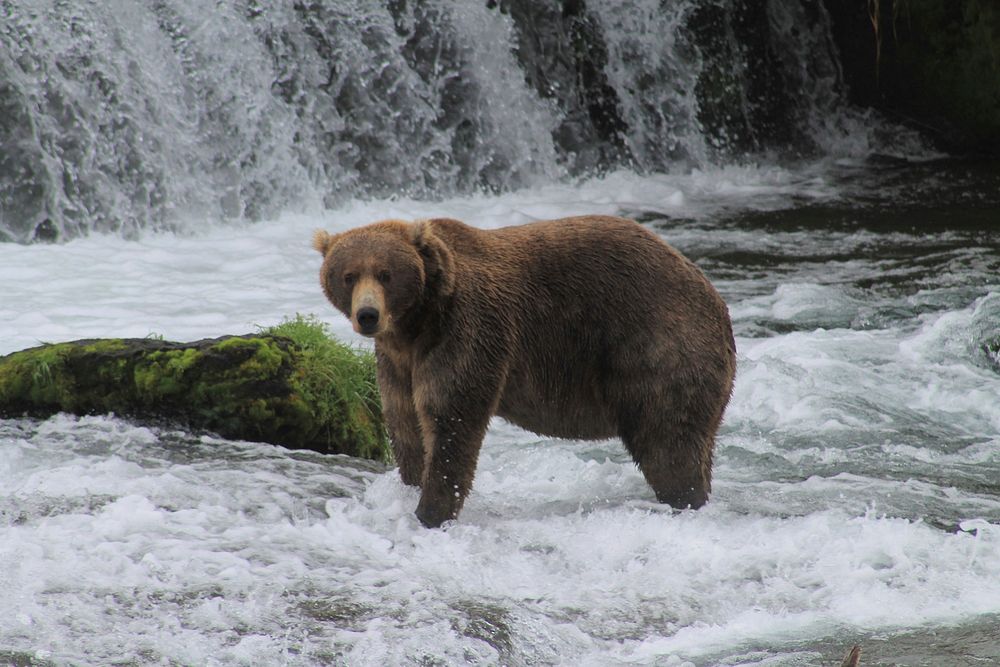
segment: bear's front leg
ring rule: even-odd
[[[398,466],[402,481],[407,485],[420,486],[423,476],[425,452],[419,421],[413,399],[411,379],[411,369],[400,366],[393,358],[381,351],[377,344],[376,349],[378,380],[381,398],[383,416],[388,432],[395,460]]]
[[[423,525],[434,528],[457,517],[472,486],[479,453],[490,417],[494,398],[485,392],[472,390],[463,392],[459,387],[451,387],[444,395],[435,393],[434,389],[416,391],[425,449],[424,475],[421,483],[422,491],[416,514]],[[418,397],[436,397],[421,403]]]

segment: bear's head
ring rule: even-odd
[[[431,220],[408,223],[396,220],[388,220],[333,235],[321,230],[315,231],[312,246],[324,256],[320,279],[325,294],[332,304],[350,319],[356,332],[369,337],[398,334],[402,322],[413,322],[430,300],[451,294],[454,282],[452,254],[448,247],[434,234]]]

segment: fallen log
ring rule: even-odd
[[[228,439],[254,440],[290,447],[388,461],[391,455],[381,414],[373,354],[358,352],[330,338],[324,326],[316,320],[299,317],[255,335],[233,336],[182,343],[147,338],[86,340],[39,346],[0,357],[0,418],[28,416],[44,418],[59,412],[85,415],[110,413],[139,422],[177,425],[184,428],[212,432]]]

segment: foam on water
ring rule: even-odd
[[[155,333],[180,340],[242,332],[297,312],[318,314],[351,341],[349,325],[325,303],[317,284],[318,256],[307,245],[312,227],[343,229],[379,218],[452,215],[486,228],[575,213],[632,211],[705,266],[730,302],[740,355],[737,384],[719,441],[713,502],[698,512],[674,512],[658,504],[618,441],[578,442],[538,437],[496,420],[488,432],[474,487],[460,521],[444,531],[425,531],[412,515],[418,497],[393,471],[357,461],[137,426],[108,416],[0,422],[0,650],[70,664],[495,664],[820,665],[857,640],[904,636],[931,626],[978,627],[1000,612],[1000,379],[979,345],[1000,316],[996,249],[951,230],[920,236],[898,231],[757,226],[727,216],[836,202],[839,188],[822,173],[743,168],[643,178],[618,172],[588,183],[431,203],[405,200],[360,202],[318,216],[292,216],[255,226],[215,227],[195,237],[148,234],[134,242],[96,235],[56,247],[1,244],[0,353],[46,341]]]
[[[411,514],[417,496],[393,475],[354,471],[335,460],[299,460],[261,446],[234,447],[230,458],[203,439],[187,462],[172,462],[159,434],[103,418],[54,418],[32,433],[4,434],[5,478],[19,481],[10,494],[30,508],[9,519],[0,553],[4,583],[4,641],[24,649],[46,647],[53,659],[102,661],[169,657],[179,662],[205,664],[310,663],[324,651],[334,651],[345,664],[401,664],[432,656],[445,662],[568,662],[598,665],[613,661],[642,664],[673,655],[693,659],[747,645],[779,645],[806,636],[943,623],[996,610],[1000,604],[1000,533],[994,524],[968,519],[954,535],[908,519],[827,507],[802,516],[774,516],[721,487],[712,505],[700,512],[671,513],[650,502],[641,479],[630,464],[582,457],[578,445],[558,441],[505,449],[503,438],[526,439],[499,425],[487,443],[476,488],[461,522],[446,532],[423,530]],[[62,455],[32,466],[32,452],[51,449],[50,437],[63,439]]]

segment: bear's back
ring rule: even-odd
[[[609,216],[583,216],[484,231],[453,221],[435,221],[435,231],[453,250],[468,308],[487,312],[490,319],[515,329],[502,331],[512,342],[510,371],[498,413],[511,421],[538,433],[577,437],[607,437],[615,434],[616,422],[608,395],[625,378],[671,372],[672,366],[731,365],[732,335],[726,306],[697,266],[636,222]]]

